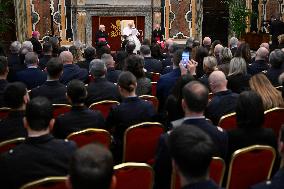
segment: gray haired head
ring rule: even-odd
[[[90,64],[89,71],[90,69],[90,74],[95,78],[99,78],[104,77],[106,72],[106,68],[105,64],[102,60],[98,59],[95,59],[91,61]]]
[[[21,47],[21,43],[19,41],[16,41],[12,42],[10,46],[10,50],[12,54],[16,54],[20,52]]]

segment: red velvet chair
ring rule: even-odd
[[[218,184],[220,187],[223,181],[225,170],[225,163],[223,159],[219,157],[213,157],[210,166],[209,175],[212,180],[217,184]],[[172,177],[171,189],[180,189],[181,187],[179,175],[177,174],[176,170],[173,170]]]
[[[71,111],[72,106],[67,104],[53,104],[53,117],[56,118],[60,115]]]
[[[219,122],[218,126],[227,131],[230,130],[235,129],[233,128],[237,128],[236,113],[232,113],[222,116]]]
[[[19,144],[20,144],[25,141],[25,138],[14,138],[16,139],[7,140],[0,143],[0,153],[3,153],[8,151],[13,148]]]
[[[97,102],[90,105],[89,108],[89,109],[94,110],[100,111],[105,119],[106,119],[109,113],[112,106],[119,105],[119,102],[115,101],[108,100],[104,100],[104,101]]]
[[[114,173],[116,177],[117,183],[115,189],[152,189],[153,185],[154,174],[152,168],[148,165],[144,163],[124,163],[122,164],[116,165],[114,168]]]
[[[48,177],[28,183],[22,186],[20,189],[68,189],[66,185],[67,177]]]
[[[123,162],[141,162],[151,164],[155,163],[154,162],[154,158],[158,144],[159,139],[160,135],[164,132],[164,129],[160,123],[154,122],[145,122],[130,127],[125,131],[124,136],[123,158]]]
[[[160,78],[161,74],[159,73],[157,73],[151,72],[152,77],[151,81],[153,82],[157,82]]]
[[[109,148],[111,143],[111,136],[109,132],[105,130],[101,129],[90,128],[84,130],[72,133],[68,136],[67,137],[68,140],[70,140],[74,141],[77,145],[78,147],[82,147],[83,146],[91,143],[96,142],[103,144],[105,147]]]
[[[158,99],[157,98],[157,97],[149,95],[142,95],[138,97],[144,100],[148,101],[152,103],[156,111],[158,111],[159,103]]]
[[[7,118],[8,115],[11,109],[6,107],[2,107],[1,109],[0,107],[0,120]]]
[[[157,92],[157,82],[151,82],[152,88],[152,95],[155,96],[156,96]]]
[[[282,124],[284,124],[284,108],[279,108],[278,107],[265,111],[265,121],[263,126],[267,128],[269,128],[273,129],[274,132],[278,139],[280,129]]]
[[[249,189],[253,185],[269,179],[271,174],[275,159],[276,155],[275,151],[272,147],[268,146],[256,145],[240,149],[234,152],[231,159],[228,176],[226,189]]]

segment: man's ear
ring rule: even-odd
[[[55,120],[56,119],[52,118],[49,123],[49,131],[52,131],[54,126]]]
[[[23,100],[24,104],[27,104],[30,100],[28,91],[23,97]]]
[[[25,118],[24,116],[23,121],[24,128],[28,129],[29,125],[28,127],[28,123],[26,117]]]
[[[113,175],[111,180],[110,189],[115,189],[117,184],[117,180],[115,175]]]
[[[184,112],[188,109],[187,105],[184,99],[182,99],[181,105]]]
[[[68,175],[67,177],[67,181],[66,179],[65,184],[68,189],[72,189],[72,183],[71,185],[70,175]]]

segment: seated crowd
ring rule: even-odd
[[[283,94],[284,74],[284,48],[271,51],[266,43],[261,44],[254,56],[248,44],[232,36],[226,48],[219,40],[212,42],[209,37],[205,37],[200,46],[200,41],[189,38],[183,48],[168,38],[163,50],[159,45],[146,43],[141,46],[139,54],[134,54],[135,45],[132,41],[126,42],[123,49],[114,53],[106,46],[94,48],[90,47],[83,49],[74,45],[68,48],[60,46],[58,39],[52,37],[43,44],[41,49],[35,41],[15,42],[11,43],[9,57],[0,56],[0,108],[8,110],[8,115],[0,120],[0,142],[22,137],[26,141],[5,152],[0,154],[0,180],[3,188],[16,189],[29,182],[49,176],[68,176],[67,187],[77,189],[99,188],[103,189],[116,188],[116,179],[113,166],[122,162],[124,147],[124,134],[129,127],[144,122],[158,122],[164,125],[165,132],[159,137],[153,168],[155,174],[153,189],[171,189],[172,170],[177,170],[180,176],[181,188],[186,189],[218,189],[218,185],[208,178],[209,168],[212,157],[221,157],[229,168],[231,155],[239,149],[253,145],[267,145],[278,151],[273,171],[274,176],[269,185],[263,183],[253,186],[254,189],[279,189],[284,187],[283,167],[279,171],[280,157],[284,155],[284,135],[277,144],[277,134],[271,129],[263,127],[265,120],[265,111],[274,108],[284,108]],[[110,151],[99,144],[90,144],[78,149],[73,141],[66,140],[70,134],[90,128],[106,129],[112,136]],[[117,105],[112,106],[106,117],[100,111],[92,110],[89,106],[102,101],[117,101]],[[218,127],[221,119],[231,113],[236,113],[236,127],[228,131]],[[54,104],[68,104],[72,109],[54,118],[53,109]],[[142,99],[140,95],[152,95],[158,99],[159,106],[156,108],[152,102]],[[190,60],[182,59],[184,51],[190,55]],[[159,79],[154,79],[157,74]]]

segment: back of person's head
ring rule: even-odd
[[[90,62],[90,66],[89,71],[90,69],[90,74],[95,78],[100,78],[105,76],[107,69],[104,62],[102,60],[98,59],[95,59]]]
[[[129,93],[135,91],[137,85],[137,81],[136,78],[132,73],[128,71],[126,71],[122,72],[119,76],[118,81],[118,86],[123,89],[129,92]]]
[[[52,79],[58,79],[61,75],[61,74],[63,71],[63,66],[62,62],[60,58],[51,58],[47,63],[47,70],[48,76]]]
[[[39,60],[38,57],[38,55],[36,53],[32,52],[28,52],[25,56],[25,64],[28,65],[37,65]]]
[[[238,46],[238,42],[239,42],[238,38],[234,37],[231,37],[229,41],[229,44],[230,48],[233,48]]]
[[[53,107],[51,103],[47,98],[43,97],[38,97],[34,98],[27,104],[26,109],[25,118],[29,128],[34,131],[41,131],[45,130],[49,128],[50,122],[53,118]]]
[[[24,41],[22,44],[22,49],[25,49],[29,52],[33,52],[33,43],[32,45],[31,41]]]
[[[12,109],[17,109],[23,106],[23,104],[27,103],[28,99],[27,90],[26,85],[20,82],[15,82],[7,85],[6,89],[5,87],[3,98],[5,102],[5,106],[6,106]]]
[[[243,91],[238,98],[236,108],[236,114],[237,124],[239,128],[242,128],[247,129],[261,127],[264,122],[264,110],[263,103],[261,98],[256,92],[252,91]]]
[[[251,56],[250,47],[248,43],[243,42],[243,43],[240,44],[235,53],[235,57],[240,57],[244,58],[247,64],[250,64],[251,62]]]
[[[236,57],[234,58],[230,61],[229,72],[228,76],[233,75],[241,74],[246,75],[247,75],[247,68],[245,60],[241,57]]]
[[[73,64],[73,56],[71,52],[67,51],[64,51],[60,53],[59,57],[62,61],[63,64]]]
[[[284,62],[284,52],[279,49],[275,49],[277,50],[272,51],[269,57],[269,62],[273,68],[278,69],[279,69],[283,66]]]
[[[59,47],[57,51],[59,55],[64,51],[68,51],[68,48],[64,46],[60,46],[62,47]]]
[[[162,50],[160,45],[155,43],[156,44],[152,44],[151,49],[151,56],[156,59],[158,59],[162,57]]]
[[[21,47],[21,43],[19,41],[15,41],[11,43],[10,48],[10,52],[13,54],[19,54]]]
[[[149,55],[151,55],[151,50],[149,46],[147,45],[142,45],[140,48],[140,52],[142,56]]]
[[[118,51],[115,58],[116,65],[117,69],[122,70],[125,68],[125,61],[128,56],[127,52],[123,51]]]
[[[135,43],[133,42],[135,41],[128,41],[126,45],[126,52],[130,54],[132,54],[136,47]]]
[[[168,140],[169,148],[170,153],[174,161],[175,165],[177,169],[186,180],[188,182],[197,178],[201,181],[207,180],[209,169],[210,164],[213,156],[215,152],[214,144],[210,137],[203,131],[197,127],[193,125],[185,125],[185,124],[176,128],[171,132],[170,132]]]
[[[264,47],[261,47],[257,50],[256,55],[256,59],[263,60],[267,59],[268,55],[269,55],[269,51]]]
[[[151,41],[149,39],[145,39],[142,41],[142,45],[146,45],[150,46],[151,45]]]
[[[84,51],[84,58],[87,60],[93,60],[95,58],[96,54],[96,49],[93,47],[87,47]]]
[[[43,53],[47,54],[48,53],[52,54],[52,44],[49,42],[45,42],[43,45]]]
[[[137,79],[141,78],[145,76],[144,69],[144,60],[142,56],[136,55],[130,55],[126,60],[126,65],[125,69],[126,71],[130,71]]]
[[[208,50],[206,50],[208,49],[202,46],[201,46],[197,48],[196,52],[196,56],[195,58],[198,63],[202,65],[203,65],[203,62],[204,58],[208,56],[209,54]]]
[[[112,55],[108,54],[103,54],[101,58],[101,59],[105,64],[107,68],[111,67],[115,65],[115,63],[113,59]]]
[[[70,99],[73,105],[74,104],[79,104],[84,103],[85,100],[87,96],[87,91],[85,87],[85,85],[82,81],[78,80],[71,80],[67,85],[67,95]]]
[[[89,189],[93,188],[106,189],[110,189],[113,184],[114,186],[113,175],[113,158],[111,152],[100,144],[89,144],[77,150],[71,158],[70,167],[69,171],[71,188],[74,189]]]
[[[96,58],[100,59],[103,54],[111,54],[111,50],[108,46],[104,45],[106,46],[98,47],[96,50],[96,55],[97,57]]]
[[[203,41],[203,45],[206,46],[211,46],[211,38],[209,37],[204,37]]]
[[[193,47],[194,38],[190,37],[189,37],[186,42],[185,47],[187,49],[192,49]]]
[[[0,56],[0,76],[2,76],[8,74],[8,61],[6,57],[4,56]]]
[[[262,47],[266,48],[269,52],[270,51],[270,47],[269,43],[263,43],[259,46]]]
[[[178,67],[181,60],[182,60],[182,55],[183,51],[184,50],[180,49],[176,51],[175,51],[173,55],[173,61],[172,59],[174,66]]]
[[[227,80],[225,74],[221,71],[215,71],[211,73],[208,79],[210,87],[212,92],[214,93],[227,90]]]
[[[229,48],[225,47],[224,49],[223,47],[220,53],[220,55],[221,63],[225,63],[230,62],[230,61],[233,57],[231,50]]]
[[[221,51],[225,48],[220,44],[217,44],[214,49],[214,52],[215,56],[220,56]]]
[[[208,101],[208,89],[201,83],[197,81],[192,81],[190,82],[184,86],[182,93],[183,93],[183,99],[189,111],[195,112],[199,113],[204,111],[207,105]]]
[[[76,63],[80,60],[81,52],[79,48],[77,46],[73,45],[69,47],[69,50],[72,54],[74,59],[74,63],[75,61]]]
[[[207,56],[209,57],[205,57],[203,61],[203,68],[206,73],[209,74],[216,70],[217,64],[217,59],[213,56]]]
[[[168,48],[170,54],[173,55],[178,49],[179,51],[179,45],[176,43],[172,43],[174,44],[171,44]]]

